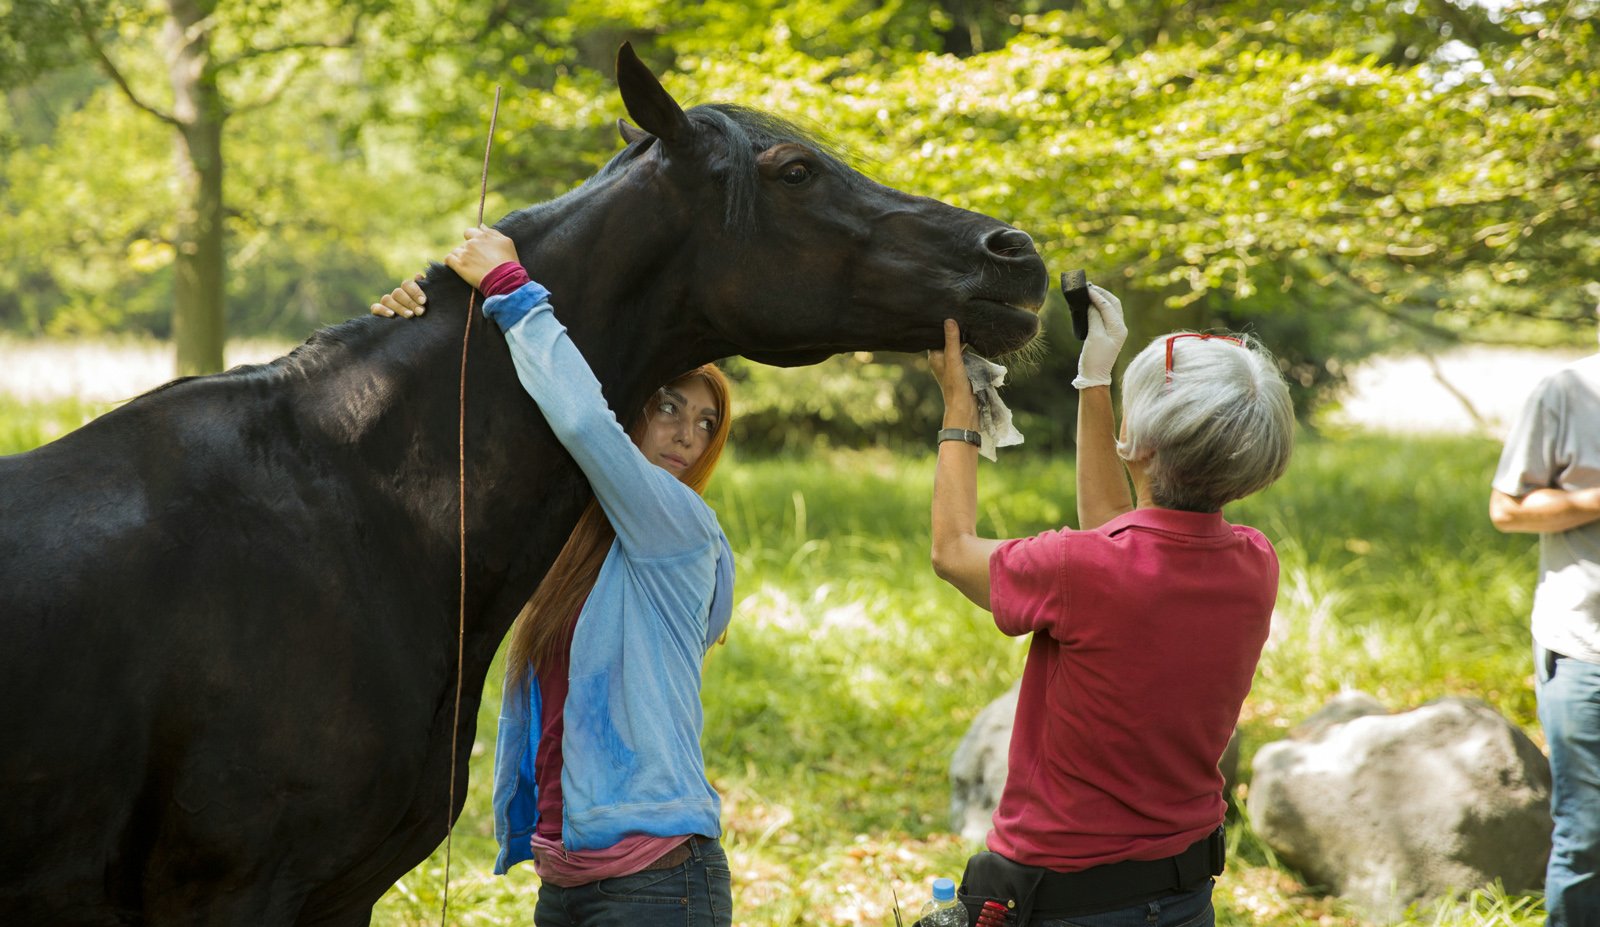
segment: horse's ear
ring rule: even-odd
[[[629,114],[644,131],[654,135],[669,147],[685,142],[690,136],[690,123],[685,113],[634,51],[630,43],[625,42],[620,46],[617,58],[617,79],[624,104]]]
[[[630,145],[645,138],[650,135],[623,119],[618,118],[617,123],[619,133],[625,145]]]

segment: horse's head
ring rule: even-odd
[[[631,272],[649,277],[652,292],[666,295],[678,316],[663,323],[692,333],[706,357],[739,354],[780,367],[812,363],[836,353],[858,350],[918,351],[942,345],[942,320],[954,317],[975,349],[990,355],[1014,350],[1034,338],[1048,284],[1046,270],[1028,234],[986,216],[882,186],[848,166],[826,146],[779,119],[739,107],[709,104],[684,111],[626,44],[618,56],[618,81],[628,113],[640,128],[618,122],[628,147],[584,187],[615,204],[585,238]]]

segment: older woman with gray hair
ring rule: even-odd
[[[1215,924],[1210,891],[1223,866],[1223,781],[1217,765],[1235,725],[1268,632],[1280,574],[1274,549],[1259,530],[1226,522],[1221,507],[1266,487],[1284,474],[1292,448],[1294,420],[1288,392],[1272,358],[1254,338],[1183,332],[1157,338],[1128,364],[1123,385],[1124,426],[1117,437],[1110,393],[1112,371],[1127,331],[1117,297],[1091,286],[1089,330],[1079,362],[1077,493],[1079,525],[1012,541],[981,538],[976,531],[977,404],[966,376],[956,323],[945,322],[945,349],[929,353],[945,402],[932,507],[932,559],[937,574],[992,614],[1002,634],[1031,635],[1010,748],[1008,776],[986,846],[968,862],[959,893],[974,921],[987,901],[997,902],[1008,927],[1172,927]]]

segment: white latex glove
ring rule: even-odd
[[[1110,386],[1113,368],[1127,335],[1120,300],[1108,291],[1091,283],[1088,288],[1091,305],[1088,321],[1088,333],[1080,353],[1078,374],[1071,385],[1078,390],[1094,386]]]

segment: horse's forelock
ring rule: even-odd
[[[690,115],[703,114],[710,120],[733,127],[728,134],[746,143],[751,150],[758,150],[788,142],[802,144],[816,151],[827,161],[838,167],[848,169],[850,159],[840,146],[817,127],[802,127],[796,123],[769,113],[733,104],[707,104],[690,109]]]
[[[760,151],[782,143],[801,144],[812,150],[848,184],[853,184],[860,175],[849,163],[841,148],[816,130],[805,130],[792,122],[768,113],[732,104],[704,104],[688,110],[689,118],[711,128],[724,139],[724,181],[726,185],[725,224],[729,232],[744,233],[753,231],[755,220],[755,206],[761,181],[756,168],[756,158]]]

